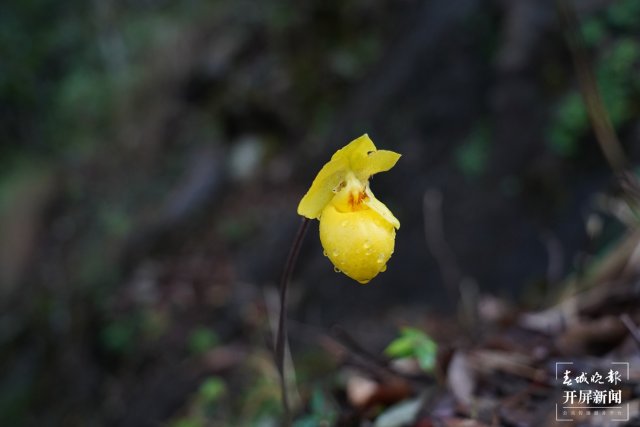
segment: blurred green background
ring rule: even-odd
[[[372,182],[377,194],[401,220],[396,251],[387,271],[364,288],[337,274],[322,255],[315,223],[307,236],[294,279],[290,312],[297,374],[307,414],[298,420],[300,426],[336,421],[326,397],[339,379],[316,334],[337,323],[378,351],[396,335],[396,325],[419,322],[425,314],[448,310],[445,280],[425,234],[425,221],[433,220],[423,202],[427,190],[439,197],[443,234],[455,258],[455,269],[482,290],[536,306],[548,300],[559,280],[573,271],[581,254],[596,255],[622,233],[611,175],[592,133],[553,1],[407,0],[219,1],[113,0],[95,1],[9,0],[0,5],[0,361],[0,426],[272,426],[280,413],[279,391],[270,353],[274,290],[299,220],[295,207],[321,166],[335,150],[366,131],[380,147],[404,154],[397,168]],[[640,157],[640,3],[636,0],[580,2],[576,9],[607,110],[633,165]],[[595,215],[603,226],[597,238],[589,237],[584,222]]]

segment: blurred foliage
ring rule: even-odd
[[[200,387],[199,392],[200,399],[205,403],[209,404],[214,402],[218,400],[226,391],[226,387],[224,382],[220,378],[216,377],[210,377],[203,382]]]
[[[109,351],[119,354],[127,352],[133,349],[133,345],[135,337],[135,331],[136,325],[128,319],[126,320],[121,320],[113,321],[104,328],[101,339],[104,347]]]
[[[606,18],[613,27],[624,30],[637,30],[640,26],[640,3],[633,0],[620,0],[611,3],[606,12]]]
[[[198,327],[190,333],[188,340],[188,346],[191,353],[196,355],[204,353],[209,350],[215,347],[219,342],[219,338],[215,332],[207,328],[202,327]]]
[[[3,129],[5,143],[1,146],[0,159],[5,160],[19,149],[24,149],[21,144],[28,142],[32,148],[46,148],[47,143],[43,141],[44,131],[42,122],[47,116],[56,87],[56,81],[78,56],[66,54],[79,51],[79,47],[86,38],[85,27],[75,24],[86,8],[86,3],[77,1],[67,2],[66,7],[60,7],[58,2],[50,0],[33,0],[24,2],[14,1],[3,2],[3,10],[0,14],[0,51],[4,53],[3,71],[0,75],[0,97],[3,101],[0,117],[0,128]],[[6,164],[2,164],[2,169],[6,169]]]
[[[173,277],[165,278],[154,253],[151,266],[123,267],[131,241],[143,234],[171,200],[176,185],[189,172],[191,151],[206,145],[233,149],[246,134],[254,135],[270,154],[301,131],[325,132],[347,95],[346,87],[357,81],[380,56],[392,19],[387,21],[390,1],[336,0],[299,3],[293,0],[256,2],[136,0],[97,1],[7,0],[0,14],[0,50],[4,58],[0,80],[0,128],[4,140],[0,148],[0,213],[31,220],[26,226],[45,224],[42,234],[25,243],[25,253],[48,262],[29,269],[26,298],[8,315],[11,332],[2,344],[10,348],[2,366],[10,371],[27,362],[29,374],[0,382],[0,425],[20,426],[34,405],[44,407],[43,419],[68,409],[73,417],[81,406],[98,425],[113,416],[113,407],[83,392],[50,400],[47,391],[69,373],[65,360],[75,357],[86,363],[87,374],[75,378],[79,390],[89,381],[106,382],[115,377],[118,384],[105,399],[126,398],[131,393],[125,381],[157,363],[168,363],[169,357],[197,358],[222,344],[217,330],[199,325],[213,325],[212,318],[229,322],[224,308],[201,300],[203,317],[198,319],[188,284]],[[237,425],[257,425],[280,414],[280,396],[268,353],[248,369],[252,376],[237,387],[247,393],[228,399],[226,378],[209,378],[173,422],[186,427],[232,420]],[[226,249],[255,235],[261,217],[252,211],[246,216],[223,214],[208,227]],[[34,181],[55,181],[57,187],[47,186],[37,198],[55,201],[41,218],[16,210]],[[37,337],[37,350],[21,348],[26,336]],[[47,358],[23,357],[22,352],[44,354]],[[163,243],[163,252],[183,250]],[[63,342],[66,356],[56,360]],[[179,355],[166,356],[167,345]],[[262,163],[267,154],[261,152],[255,163]],[[321,404],[312,404],[318,419]],[[210,284],[210,275],[200,280]]]
[[[314,388],[310,401],[309,408],[310,409],[309,414],[297,419],[294,423],[292,427],[332,427],[337,419],[337,413],[327,399],[327,398],[320,388]]]
[[[192,397],[188,410],[188,414],[180,417],[169,423],[170,427],[205,427],[213,425],[224,425],[223,415],[225,411],[221,411],[222,400],[228,393],[227,386],[223,379],[214,376],[204,379],[197,392]]]
[[[435,365],[437,350],[437,343],[422,331],[418,329],[410,327],[403,327],[400,332],[400,336],[393,340],[386,348],[384,352],[388,356],[394,358],[401,358],[412,357],[416,359],[419,365],[423,370],[428,372],[432,371]]]
[[[0,113],[0,127],[3,131],[5,143],[0,147],[0,170],[5,170],[21,157],[50,158],[85,155],[111,130],[109,126],[116,100],[137,81],[139,59],[144,57],[143,53],[161,37],[167,37],[176,23],[191,17],[208,2],[196,1],[184,6],[173,5],[163,1],[137,2],[97,2],[91,3],[74,0],[62,4],[51,0],[5,1],[0,18],[0,50],[5,58],[3,71],[0,75],[0,97],[3,101]]]
[[[144,309],[121,314],[106,321],[100,335],[100,346],[109,353],[119,356],[132,356],[142,346],[153,342],[163,336],[169,326],[166,314],[162,309]],[[198,328],[192,333],[188,344],[189,350],[196,352],[194,348],[213,347],[217,342],[217,337],[211,332]],[[197,337],[202,331],[207,332],[206,336]],[[193,341],[200,339],[196,344]]]
[[[613,4],[601,14],[589,18],[581,26],[580,31],[595,60],[595,72],[604,105],[608,112],[614,127],[619,128],[640,111],[640,79],[638,72],[640,53],[640,45],[635,36],[640,29],[640,6],[635,0],[624,0]],[[586,135],[590,128],[587,112],[581,95],[576,87],[561,97],[556,108],[555,115],[548,131],[548,141],[551,149],[557,154],[564,157],[574,156],[579,150],[580,140]]]
[[[463,174],[470,178],[476,178],[485,173],[488,165],[491,139],[491,131],[488,125],[483,122],[479,122],[472,130],[462,145],[457,148],[455,154],[455,160],[458,167]]]
[[[562,156],[569,156],[573,154],[577,151],[578,143],[578,139],[588,128],[588,119],[586,110],[580,93],[576,92],[570,92],[560,102],[557,108],[555,122],[550,129],[549,141],[554,152]]]

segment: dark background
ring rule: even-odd
[[[453,312],[451,283],[534,307],[550,302],[560,281],[575,270],[583,257],[600,253],[623,232],[611,197],[617,189],[590,127],[553,0],[206,1],[120,0],[94,1],[3,1],[0,11],[0,426],[138,426],[273,425],[279,410],[279,393],[269,350],[275,288],[299,221],[295,208],[319,169],[335,150],[366,131],[379,147],[404,155],[394,169],[373,179],[372,188],[402,222],[388,270],[364,287],[337,273],[322,254],[315,220],[309,229],[294,276],[289,310],[296,367],[303,389],[312,389],[331,372],[313,335],[338,324],[377,352],[394,336],[397,326]],[[580,25],[607,109],[632,164],[640,157],[638,110],[640,106],[640,1],[578,1]],[[602,225],[601,234],[589,239],[585,224],[589,218]]]

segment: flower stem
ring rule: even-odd
[[[286,322],[286,304],[288,287],[299,252],[310,221],[304,217],[299,227],[288,256],[280,283],[280,310],[276,335],[275,354],[275,362],[279,373],[284,413],[285,426],[291,425],[291,418],[285,372],[285,345],[287,333]]]

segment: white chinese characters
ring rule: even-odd
[[[622,403],[622,392],[619,388],[618,390],[581,390],[578,392],[575,390],[565,390],[563,397],[563,404],[571,406],[576,404],[581,405],[616,405]]]
[[[571,378],[571,370],[565,370],[563,376],[563,385],[571,386],[574,380],[576,384],[605,384],[602,376],[598,371],[594,372],[589,378],[586,372],[582,372],[578,375]],[[612,369],[610,369],[607,374],[605,380],[610,384],[615,386],[622,381],[621,375],[619,371],[615,371]]]

